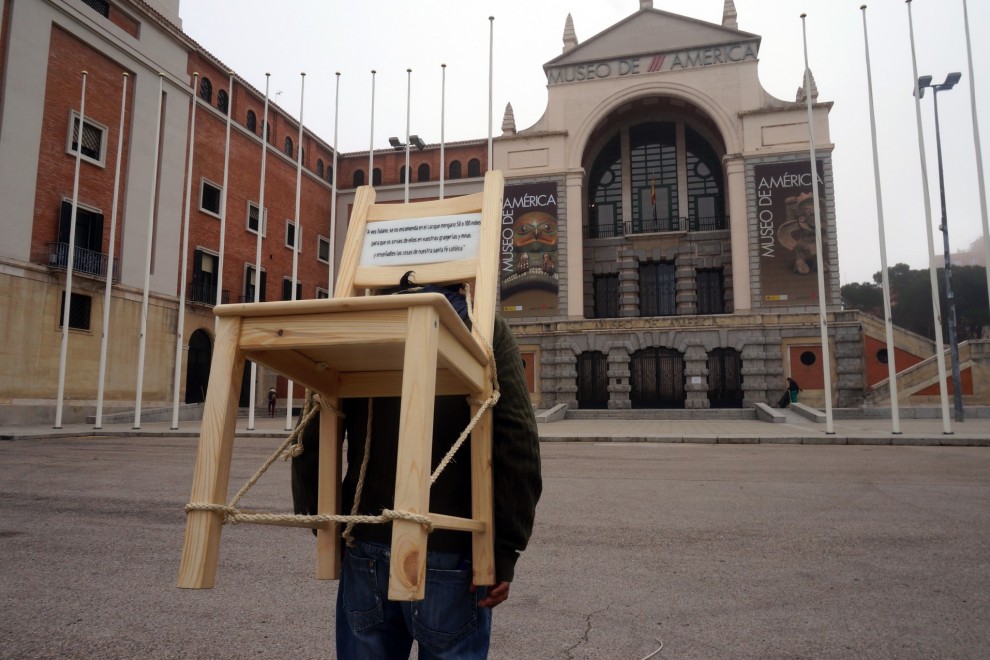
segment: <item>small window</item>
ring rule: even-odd
[[[271,126],[269,122],[263,121],[264,128],[264,132],[266,139],[270,144],[271,141]]]
[[[335,184],[334,175],[334,169],[331,167],[327,167],[326,172],[326,179],[329,183],[333,185]]]
[[[815,364],[817,360],[816,354],[811,351],[804,351],[800,356],[800,361],[803,365],[807,366],[811,366]]]
[[[468,177],[481,177],[481,167],[479,159],[471,159],[468,164]]]
[[[255,113],[251,110],[247,110],[245,125],[247,129],[256,134],[257,130],[257,121]]]
[[[291,249],[294,248],[296,244],[295,240],[296,236],[296,224],[292,221],[286,220],[285,241],[285,246]],[[301,253],[301,241],[300,239],[299,247]],[[300,231],[300,237],[301,239],[301,229]]]
[[[417,182],[428,182],[430,179],[430,168],[428,164],[424,163],[419,165],[417,173]]]
[[[247,228],[249,232],[257,234],[258,230],[258,205],[249,202],[248,211]],[[267,235],[267,208],[264,213],[264,217],[262,225],[262,235],[263,237]]]
[[[81,330],[90,330],[90,319],[91,313],[92,297],[87,295],[72,293],[70,301],[69,320],[69,328]],[[64,323],[65,303],[65,292],[63,291],[61,297],[60,305],[59,328],[62,328]]]
[[[322,159],[318,159],[316,166],[316,172],[315,172],[318,177],[322,179],[324,175],[324,164]]]
[[[888,356],[888,352],[886,348],[877,351],[876,356],[877,361],[882,364],[887,364],[889,359]]]
[[[283,278],[282,295],[282,300],[292,300],[292,279],[288,277]],[[296,283],[296,293],[295,300],[302,300],[302,284],[298,280]]]
[[[199,90],[199,95],[207,104],[212,103],[213,90],[211,81],[208,78],[204,77],[200,79]]]
[[[244,296],[242,302],[254,302],[256,274],[254,266],[246,263]],[[263,269],[260,274],[260,289],[258,292],[260,302],[266,301],[266,273]]]
[[[226,91],[222,89],[218,91],[217,98],[217,109],[226,115],[228,113],[229,105],[229,97]]]
[[[291,137],[287,136],[284,141],[284,146],[283,150],[285,154],[291,158],[293,155],[293,142]]]
[[[449,179],[460,179],[462,176],[462,165],[460,161],[455,160],[450,163],[449,170]]]
[[[329,291],[320,287],[317,287],[316,298],[319,299],[327,299],[330,298]]]
[[[83,124],[81,157],[86,160],[102,167],[105,163],[105,152],[107,128],[94,122],[87,118]],[[73,154],[77,152],[79,139],[79,114],[73,110],[70,117],[70,130],[67,139],[67,152]]]
[[[319,261],[323,263],[329,264],[330,254],[330,240],[322,236],[318,236],[318,251],[317,256]]]
[[[353,187],[357,187],[361,186],[365,184],[365,174],[363,170],[356,170],[353,175]]]
[[[382,185],[382,170],[379,168],[374,168],[373,172],[372,183],[373,186],[378,186]]]
[[[222,189],[209,181],[202,179],[200,210],[213,215],[220,217],[222,193]]]

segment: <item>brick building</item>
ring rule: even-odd
[[[738,30],[733,0],[726,0],[719,24],[655,10],[650,0],[640,0],[638,12],[581,43],[569,16],[564,25],[562,54],[546,64],[547,110],[534,126],[518,129],[508,105],[490,163],[484,138],[447,144],[442,164],[439,145],[423,145],[410,152],[410,199],[437,199],[442,175],[446,197],[477,192],[490,165],[506,175],[500,306],[521,341],[535,405],[577,408],[736,408],[778,398],[785,374],[797,378],[813,406],[829,397],[840,408],[882,402],[885,351],[883,324],[840,307],[828,101],[820,101],[814,84],[791,101],[772,98],[758,82],[760,36]],[[4,201],[0,263],[3,341],[0,345],[0,421],[52,420],[58,382],[77,144],[82,143],[65,390],[66,420],[80,420],[94,410],[103,333],[109,336],[105,398],[109,409],[168,406],[175,395],[173,373],[179,360],[181,402],[203,401],[214,337],[213,304],[292,298],[293,238],[299,237],[296,298],[326,297],[356,186],[375,184],[378,200],[403,201],[405,152],[395,148],[366,153],[336,154],[324,139],[300,128],[291,113],[271,103],[266,117],[264,95],[181,31],[178,0],[6,0],[0,6],[0,196]],[[806,93],[811,95],[817,156],[832,392],[824,390],[809,162]],[[906,394],[927,402],[938,390],[931,342],[899,333],[896,360],[916,373]],[[282,378],[260,371],[255,404],[270,385],[286,392]],[[963,380],[969,396],[985,374],[975,360]],[[191,186],[186,186],[192,107],[196,107]],[[339,183],[334,241],[330,227],[334,180]],[[78,134],[83,70],[86,74],[85,122]],[[262,153],[266,153],[264,209],[260,210]],[[121,154],[118,202],[114,210],[118,144]],[[183,223],[188,210],[190,235],[183,255]],[[124,74],[128,83],[123,123],[120,114]],[[295,207],[297,174],[301,179],[299,223]],[[148,357],[139,364],[142,326]],[[108,276],[114,282],[109,303],[103,294]],[[256,273],[259,226],[262,235],[260,271]],[[176,338],[184,291],[182,338]],[[241,403],[248,406],[250,387],[243,387]]]

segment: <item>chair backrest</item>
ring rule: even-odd
[[[504,181],[501,171],[490,171],[486,174],[483,192],[435,201],[375,204],[375,189],[367,185],[358,188],[352,210],[334,293],[335,298],[364,296],[366,291],[395,287],[407,271],[414,271],[413,281],[417,284],[470,284],[473,298],[476,331],[491,342],[493,331],[498,280],[499,232]]]

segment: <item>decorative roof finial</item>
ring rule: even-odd
[[[511,103],[507,103],[501,128],[503,136],[516,134],[516,128],[513,111]]]
[[[724,5],[722,22],[722,26],[733,29],[738,29],[737,14],[733,0],[725,0]]]
[[[640,10],[647,9],[652,9],[653,7],[653,0],[640,0]]]
[[[813,102],[817,101],[819,94],[816,82],[809,67],[807,74],[810,85],[811,98]],[[798,88],[796,96],[796,102],[806,102],[807,99],[804,84]]]
[[[574,28],[571,14],[569,13],[565,21],[565,26],[563,36],[563,47],[562,52],[566,53],[578,45],[578,40]]]

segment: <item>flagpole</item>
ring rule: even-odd
[[[77,219],[79,184],[84,132],[86,86],[88,71],[82,70],[82,81],[78,131],[76,135],[76,148],[72,203],[67,251],[67,267],[62,316],[62,333],[60,355],[56,415],[54,429],[62,429],[62,422],[64,389],[68,341],[68,332],[70,324],[71,298],[74,265],[75,235]]]
[[[234,98],[234,75],[231,71],[229,75],[229,91],[226,126],[223,184],[223,195],[221,199],[220,218],[221,222],[220,229],[219,255],[216,291],[214,305],[222,304],[222,291],[224,263],[225,233],[227,210],[227,205],[229,194],[228,180],[229,174],[230,146],[230,140]],[[215,316],[214,336],[218,328],[219,318]]]
[[[253,302],[260,303],[262,239],[265,228],[265,181],[269,126],[268,117],[269,103],[270,73],[266,73],[266,85],[261,139],[262,145],[259,203],[256,246],[255,277]],[[255,406],[257,370],[257,362],[251,361],[249,405],[247,430],[255,430]]]
[[[442,63],[441,109],[440,153],[440,172],[439,197],[442,201],[444,197],[445,173],[446,169],[445,154],[445,84],[446,63]]]
[[[333,174],[331,184],[332,188],[331,193],[330,247],[328,262],[328,297],[334,297],[335,244],[337,193],[337,177],[338,155],[337,149],[339,108],[339,94],[340,72],[336,72],[335,112],[333,146]]]
[[[144,365],[146,349],[147,322],[149,299],[153,237],[161,136],[162,105],[164,94],[164,73],[159,73],[160,81],[158,100],[158,112],[156,118],[156,130],[154,136],[154,146],[152,154],[151,181],[149,196],[149,210],[147,226],[146,249],[146,260],[144,274],[138,365],[135,411],[133,429],[140,429],[143,386]]]
[[[493,140],[492,131],[493,122],[492,118],[493,108],[493,28],[494,16],[489,16],[490,26],[490,40],[489,63],[489,88],[488,111],[488,161],[487,168],[489,171],[493,169]]]
[[[405,166],[404,189],[404,202],[409,203],[410,163],[410,119],[411,97],[411,68],[407,68],[407,121],[405,141]]]
[[[940,304],[935,257],[931,211],[931,206],[920,104],[921,93],[918,78],[911,6],[911,0],[906,0],[909,22],[909,31],[912,60],[914,99],[921,168],[922,188],[926,221],[926,236],[928,244],[930,281],[932,300],[937,363],[938,368],[943,425],[943,434],[952,435],[946,381],[946,373]]]
[[[115,240],[122,153],[122,147],[124,135],[128,73],[124,72],[122,82],[122,95],[115,169],[114,190],[112,205],[107,274],[105,283],[101,349],[101,354],[98,381],[98,396],[95,425],[95,429],[102,429],[102,416],[105,385],[106,359],[108,343],[110,310],[112,299],[112,287],[114,266]]]
[[[860,7],[863,19],[866,70],[867,76],[869,108],[874,167],[881,263],[882,288],[885,318],[887,353],[888,381],[890,397],[892,432],[895,436],[900,434],[898,393],[896,375],[895,356],[896,348],[894,343],[887,259],[887,254],[878,153],[875,112],[866,14],[867,4]]]
[[[294,236],[291,293],[291,301],[295,301],[297,297],[298,256],[301,237],[300,212],[301,183],[303,148],[303,123],[305,72],[301,72],[301,88],[299,126],[297,141],[297,169],[295,197]],[[287,389],[285,431],[292,431],[292,419],[293,381],[288,378]]]
[[[824,267],[821,214],[819,201],[818,174],[815,137],[813,123],[813,106],[805,20],[807,15],[801,13],[805,67],[804,86],[808,116],[810,163],[814,210],[820,322],[826,413],[826,434],[830,435],[834,434],[832,410],[831,366],[828,339],[828,324],[826,308],[826,293],[824,277]]]
[[[973,61],[969,27],[967,0],[963,0],[964,23],[967,52],[969,86],[972,116],[974,141],[976,152],[976,171],[980,203],[984,243],[984,253],[987,279],[988,297],[990,299],[990,222],[988,222],[988,206],[983,167],[982,152],[978,122]]]
[[[171,430],[178,430],[179,383],[181,375],[182,357],[182,344],[184,333],[185,300],[186,292],[186,274],[188,258],[188,249],[190,214],[193,197],[192,190],[192,173],[194,156],[195,136],[195,127],[199,73],[194,71],[191,99],[191,113],[186,183],[186,200],[182,230],[182,242],[181,267],[179,272],[180,280],[180,291],[176,337],[174,376],[173,381],[173,409]]]
[[[374,149],[374,128],[375,106],[375,80],[376,70],[371,69],[372,79],[371,106],[371,126],[369,152],[369,164],[367,184],[369,185],[373,185],[373,171]],[[336,169],[334,175],[336,179]]]

